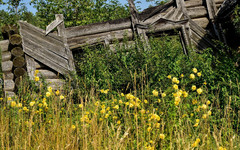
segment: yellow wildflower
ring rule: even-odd
[[[197,100],[195,99],[193,100],[192,101],[193,106],[194,105],[197,104]]]
[[[211,116],[212,112],[210,111],[208,111],[208,115]]]
[[[164,138],[165,140],[165,135],[164,134],[160,134],[159,137],[159,138],[163,140]]]
[[[51,95],[51,93],[50,92],[46,92],[46,97],[52,96]]]
[[[144,103],[146,103],[147,105],[148,102],[145,98]]]
[[[0,101],[4,100],[2,99],[4,98],[0,98]]]
[[[200,94],[204,91],[200,88],[198,88],[197,91],[198,94]]]
[[[32,107],[33,105],[34,107],[35,102],[36,101],[33,101],[28,104]]]
[[[209,100],[205,103],[208,105],[211,103]]]
[[[22,107],[22,103],[18,103],[17,106],[18,108]]]
[[[146,111],[143,109],[139,112],[141,112],[141,114],[145,114]]]
[[[151,131],[151,127],[148,127],[147,130],[149,133]]]
[[[192,85],[192,91],[195,91],[196,90],[196,86],[194,85]]]
[[[190,74],[190,79],[194,79],[195,77],[195,75],[194,74]]]
[[[198,123],[196,123],[192,126],[195,127],[196,127],[200,124]]]
[[[168,75],[167,78],[170,79],[171,79],[171,75]]]
[[[8,97],[8,101],[11,101],[13,99],[10,97]]]
[[[178,85],[174,84],[173,87],[176,91],[178,89]]]
[[[154,96],[158,96],[158,91],[157,90],[153,90],[152,92]]]
[[[75,130],[76,126],[74,125],[71,126],[72,130]]]
[[[207,85],[207,82],[206,81],[202,84]]]
[[[27,107],[23,107],[23,110],[26,111],[29,109]]]
[[[197,73],[197,69],[195,68],[192,69],[194,73]]]
[[[124,102],[121,100],[119,100],[119,104],[122,104]]]
[[[185,90],[183,93],[183,97],[186,97],[184,98],[188,97],[188,94]]]
[[[157,123],[155,124],[156,128],[160,128],[160,123]]]
[[[83,104],[79,104],[79,108],[83,108]]]
[[[60,93],[60,91],[58,90],[54,93],[57,95],[61,94]]]
[[[109,114],[106,114],[105,116],[106,120],[109,116]]]
[[[37,82],[39,81],[39,77],[37,75],[35,78],[36,83]]]
[[[163,98],[166,97],[166,93],[162,93],[161,95]]]
[[[158,99],[158,103],[162,102],[161,101],[161,99]]]
[[[11,107],[15,107],[16,106],[16,102],[14,101],[11,102]]]
[[[180,77],[183,78],[184,76],[184,74],[181,74]]]
[[[124,93],[121,93],[122,98],[124,95]]]
[[[196,119],[196,123],[199,123],[200,121],[200,119]]]
[[[218,150],[227,150],[227,149],[221,146],[220,146]]]
[[[207,110],[207,105],[203,104],[201,108],[205,110],[206,108]]]
[[[99,106],[100,102],[98,100],[96,103],[95,101],[95,106]]]
[[[52,90],[52,87],[50,85],[47,89],[49,93],[50,92],[51,94]]]
[[[122,123],[121,122],[119,119],[117,122],[118,125]]]
[[[200,77],[201,76],[201,72],[198,72],[197,75],[198,76]]]
[[[36,76],[39,72],[39,70],[35,70],[35,74]]]
[[[64,96],[62,95],[60,95],[60,100],[64,99]]]
[[[117,116],[113,116],[113,118],[115,121],[118,117]]]
[[[107,106],[106,111],[109,111],[110,109],[110,107],[108,107]]]
[[[173,83],[177,83],[178,79],[175,77],[173,77],[172,80]]]
[[[207,118],[207,114],[203,114],[202,118],[205,119]]]
[[[113,108],[117,110],[119,109],[119,105],[115,105]]]

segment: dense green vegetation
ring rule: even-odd
[[[199,54],[189,48],[188,56],[184,55],[178,37],[174,36],[163,36],[156,38],[149,38],[150,48],[145,50],[142,42],[137,39],[131,45],[125,39],[123,45],[115,42],[116,47],[111,49],[100,44],[95,46],[86,46],[74,53],[75,62],[77,73],[67,78],[67,85],[54,92],[45,82],[43,78],[37,78],[38,71],[35,72],[35,81],[29,81],[26,77],[15,98],[0,98],[0,147],[4,149],[57,149],[188,149],[217,149],[221,150],[232,149],[239,149],[240,145],[239,127],[240,97],[239,68],[236,64],[239,58],[237,52],[216,41],[217,52],[209,48]],[[80,25],[128,16],[127,7],[121,5],[115,0],[108,3],[103,0],[97,2],[88,0],[80,1],[68,1],[69,5],[62,3],[66,1],[39,1],[33,0],[32,4],[38,9],[37,15],[30,15],[33,20],[39,27],[44,27],[53,20],[55,13],[64,13],[66,26]],[[239,9],[238,7],[232,20],[237,30],[239,22]],[[16,15],[16,11],[8,12],[2,11],[9,17]],[[18,13],[17,18],[23,18],[23,13]],[[113,10],[117,10],[115,14],[109,14]],[[80,9],[71,9],[71,7],[78,8]],[[228,52],[232,50],[232,55]]]

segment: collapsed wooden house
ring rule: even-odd
[[[36,27],[24,21],[19,21],[20,29],[20,34],[22,38],[22,47],[25,54],[26,67],[28,76],[32,79],[34,78],[34,72],[37,68],[43,76],[52,83],[57,83],[54,85],[58,86],[63,84],[63,82],[56,78],[58,73],[64,75],[71,71],[75,71],[74,62],[72,52],[73,50],[77,50],[84,45],[93,45],[101,43],[113,47],[112,43],[116,40],[121,41],[126,38],[130,41],[134,40],[136,34],[147,45],[149,36],[156,37],[165,32],[172,31],[179,35],[184,52],[185,54],[189,53],[187,47],[197,47],[197,49],[203,49],[214,46],[212,39],[216,39],[224,41],[224,35],[221,30],[221,24],[216,22],[215,19],[224,1],[225,0],[172,0],[164,5],[148,8],[139,14],[136,9],[133,0],[128,0],[131,16],[127,18],[81,26],[65,28],[64,25],[63,15],[56,15],[56,20],[51,23],[47,28],[46,31]],[[4,62],[2,65],[8,69],[4,73],[4,89],[7,94],[15,91],[14,79],[17,79],[13,75],[6,77],[12,70],[8,68],[12,68],[11,58],[7,60],[9,62],[8,67],[6,67]],[[2,48],[3,51],[7,51],[7,41],[3,41]],[[57,27],[58,29],[58,34],[52,33],[50,32]],[[6,88],[8,83],[12,84],[11,88]]]

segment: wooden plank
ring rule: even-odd
[[[28,47],[32,51],[39,56],[41,55],[43,58],[44,59],[48,59],[50,61],[59,65],[59,67],[62,67],[67,69],[68,67],[68,61],[62,57],[53,53],[50,51],[49,51],[40,45],[37,44],[39,43],[36,43],[30,39],[24,38],[23,41],[24,42],[23,45],[23,49],[25,53],[27,53],[25,47]],[[40,58],[35,58],[35,59],[39,60],[41,62]],[[48,65],[50,64],[44,64],[50,67],[50,68],[52,67]],[[30,54],[28,52],[28,55],[32,56],[34,58],[34,57]]]
[[[177,8],[181,8],[183,15],[184,13],[185,18],[190,19],[190,18],[187,11],[184,0],[176,0],[176,2]]]
[[[44,48],[45,49],[50,51],[56,55],[57,55],[66,59],[68,59],[68,55],[67,57],[64,46],[62,44],[60,45],[55,44],[57,43],[51,43],[48,39],[42,38],[38,36],[40,34],[36,34],[34,35],[30,33],[25,30],[23,30],[21,31],[21,35],[22,35],[24,39],[32,39],[30,40],[36,43],[40,46]],[[62,45],[62,47],[60,46]]]
[[[203,6],[197,6],[199,7],[187,8],[187,13],[191,19],[196,18],[208,17],[207,16],[207,9]]]
[[[206,0],[206,2],[208,13],[210,19],[213,20],[216,14],[217,9],[216,6],[215,1],[213,0]]]
[[[115,40],[121,40],[125,38],[132,39],[133,37],[133,33],[131,29],[126,29],[124,30],[114,31],[103,33],[92,35],[84,36],[68,39],[68,43],[70,47],[70,49],[75,49],[82,46],[89,44],[89,45],[96,44],[100,42],[105,42],[107,36],[110,43]]]
[[[37,76],[47,79],[57,79],[58,77],[57,73],[54,72],[49,70],[39,70],[39,74]]]
[[[1,66],[2,64],[2,72],[7,72],[12,71],[13,66],[13,62],[11,61],[5,61],[7,62],[2,62]]]
[[[46,35],[50,33],[53,29],[60,25],[63,21],[64,20],[55,20],[49,24],[46,28]]]
[[[15,97],[17,95],[13,92],[9,91],[5,91],[4,94],[5,97]]]
[[[7,51],[8,52],[2,52],[1,56],[2,54],[2,62],[11,60],[11,52]]]
[[[32,56],[30,57],[33,57],[35,59],[39,60],[39,61],[47,66],[48,66],[54,70],[55,70],[60,73],[63,74],[63,75],[68,73],[68,70],[66,68],[59,66],[59,64],[54,62],[50,59],[51,60],[47,59],[46,58],[46,57],[42,55],[35,51],[33,51],[29,48],[25,46],[24,48],[26,53],[27,54]]]
[[[65,81],[60,79],[46,79],[46,81],[48,84],[48,86],[51,86],[53,90],[62,90],[65,84]]]
[[[190,24],[196,26],[194,27],[199,28],[197,29],[204,33],[208,33],[204,30],[208,25],[209,23],[209,19],[205,17],[203,18],[197,18],[190,20],[189,19]]]
[[[21,30],[26,30],[26,31],[31,33],[33,35],[37,34],[42,38],[44,38],[50,42],[60,46],[63,45],[62,38],[53,33],[49,33],[46,37],[45,34],[45,30],[39,28],[32,25],[28,23],[23,21],[19,21],[20,28],[20,32],[21,34]]]
[[[199,41],[203,43],[208,47],[214,47],[214,45],[212,41],[211,40],[211,39],[206,38],[208,37],[203,37],[201,36],[197,33],[196,32],[192,32],[192,38],[197,39],[197,41]]]
[[[72,52],[69,47],[67,40],[66,31],[64,24],[64,22],[63,22],[57,27],[58,29],[59,37],[60,35],[63,39],[64,46],[65,48],[66,54],[68,57],[68,69],[71,71],[76,71],[75,68],[74,61],[73,57]],[[57,21],[58,19],[59,21],[64,20],[64,18],[62,14],[56,14],[55,16]]]
[[[15,82],[12,80],[4,80],[4,91],[14,91],[15,89]]]
[[[26,54],[25,53],[25,57],[27,66],[26,65],[27,69],[28,75],[31,80],[34,80],[34,76],[36,68],[35,66],[35,62],[34,59]]]
[[[0,41],[0,48],[2,52],[4,52],[8,51],[9,44],[9,40],[2,40],[4,41]]]
[[[121,30],[129,28],[131,28],[131,22],[130,18],[127,18],[123,19],[119,19],[117,20],[100,23],[98,23],[82,26],[78,26],[74,27],[66,28],[66,34],[67,38],[72,38],[85,35],[90,35],[100,33],[113,31],[117,30]]]

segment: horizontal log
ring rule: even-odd
[[[3,80],[13,80],[14,78],[14,74],[11,72],[4,72],[3,75]]]
[[[197,25],[205,29],[208,25],[209,23],[209,21],[207,17],[203,17],[205,18],[198,18],[192,19]]]
[[[5,25],[1,27],[1,31],[3,36],[3,39],[9,39],[9,33],[10,27],[7,25]]]
[[[26,62],[24,57],[18,56],[19,57],[15,57],[13,60],[13,66],[17,68],[21,68],[21,67],[25,66]]]
[[[20,47],[16,47],[11,50],[11,54],[16,57],[21,56],[23,56],[24,53],[22,48]]]
[[[14,91],[15,87],[15,82],[12,80],[4,80],[4,91]]]
[[[133,38],[133,34],[131,29],[124,29],[126,30],[121,30],[108,32],[97,34],[87,36],[75,37],[77,38],[68,39],[68,43],[70,47],[70,49],[74,49],[88,44],[91,45],[96,44],[100,42],[104,42],[106,38],[109,42],[111,42],[115,40],[121,40],[125,38],[131,39]]]
[[[15,70],[14,68],[14,73],[15,77],[18,77],[23,76],[27,74],[27,71],[23,68],[16,68]]]
[[[51,86],[53,90],[60,90],[58,89],[62,90],[64,85],[65,85],[65,81],[60,79],[46,79],[46,84],[47,82],[48,86]]]
[[[9,91],[5,91],[4,94],[5,97],[15,97],[17,95],[13,92]]]
[[[12,71],[13,66],[13,62],[11,61],[5,61],[7,62],[2,62],[2,70],[3,72],[7,72]]]
[[[185,1],[185,4],[186,8],[200,6],[204,6],[205,4],[204,0],[187,0],[189,1]],[[223,0],[215,0],[215,3],[217,4],[221,4],[225,1]]]
[[[38,76],[46,79],[57,79],[58,78],[57,73],[54,72],[49,70],[39,70]]]
[[[9,44],[9,40],[2,40],[4,41],[0,41],[0,48],[2,52],[8,51]]]
[[[83,26],[78,26],[74,27],[66,28],[66,34],[68,39],[70,38],[82,36],[87,35],[97,34],[100,33],[113,31],[117,30],[121,30],[129,28],[131,28],[131,23],[130,16],[129,18],[114,20],[115,21],[110,21],[101,23],[97,23]]]
[[[3,52],[2,55],[2,62],[8,61],[11,60],[11,56],[12,56],[10,52]]]
[[[10,27],[9,31],[9,35],[19,34],[18,28],[17,25],[11,25],[8,27]]]
[[[13,34],[15,35],[11,35],[9,39],[10,43],[13,45],[21,45],[22,41],[22,39],[20,35],[18,34]]]
[[[207,15],[207,9],[203,6],[197,6],[199,7],[187,8],[187,12],[191,19],[192,17],[192,19],[197,18],[206,17]]]

